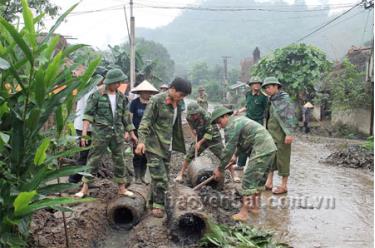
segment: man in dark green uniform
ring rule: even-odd
[[[176,78],[170,85],[168,91],[152,96],[146,108],[138,129],[138,137],[139,141],[135,153],[140,154],[146,154],[147,162],[151,177],[152,195],[152,215],[161,219],[164,215],[165,193],[167,189],[169,166],[172,150],[184,153],[186,153],[182,127],[181,114],[182,110],[181,105],[183,98],[191,93],[191,83],[181,78]]]
[[[295,108],[288,94],[281,90],[282,84],[274,77],[266,77],[261,87],[265,90],[266,94],[270,96],[270,102],[267,109],[266,120],[266,127],[272,136],[277,147],[277,151],[276,158],[273,165],[272,171],[269,173],[265,187],[270,190],[271,189],[274,194],[282,194],[287,192],[287,185],[290,169],[291,145],[294,139],[294,131],[296,127]],[[273,188],[273,170],[277,170],[280,177],[282,177],[282,181],[280,186]]]
[[[91,167],[91,174],[94,174],[98,169],[100,165],[102,156],[108,152],[108,147],[111,151],[114,168],[115,181],[119,184],[119,195],[133,196],[133,193],[126,189],[126,185],[129,181],[127,170],[125,166],[123,155],[123,151],[125,147],[125,133],[129,132],[133,141],[137,143],[137,139],[133,131],[135,129],[130,119],[130,115],[128,109],[128,102],[126,98],[118,89],[121,83],[127,80],[127,76],[119,69],[112,69],[107,72],[104,82],[106,88],[101,88],[90,95],[84,112],[83,121],[83,127],[81,139],[81,146],[86,146],[88,143],[87,138],[87,134],[90,123],[93,129],[92,142],[93,147],[89,155],[87,165]],[[92,177],[86,176],[81,180],[84,182],[80,191],[74,195],[80,198],[88,194],[88,184]]]
[[[204,87],[200,87],[199,89],[199,93],[197,98],[197,102],[199,106],[200,106],[205,110],[207,111],[208,109],[208,97],[206,93],[205,94],[205,90]]]
[[[263,126],[265,112],[267,105],[268,100],[267,96],[263,95],[260,89],[261,89],[262,80],[258,76],[254,76],[250,78],[248,83],[250,87],[250,91],[246,92],[246,106],[236,111],[234,111],[234,115],[237,115],[241,113],[246,111],[246,117],[247,117],[257,122]],[[245,166],[247,157],[245,154],[240,154],[238,158],[237,165],[240,168]]]
[[[191,129],[196,141],[192,143],[184,160],[183,165],[175,180],[176,182],[183,183],[183,176],[185,171],[196,154],[198,156],[205,150],[208,148],[214,155],[220,159],[221,154],[223,149],[223,144],[221,136],[219,131],[216,125],[211,125],[210,118],[211,120],[211,115],[196,103],[194,101],[188,105],[187,110],[187,115],[186,119]]]
[[[276,147],[272,138],[268,131],[262,125],[243,116],[231,116],[232,111],[224,107],[218,107],[213,111],[211,121],[218,124],[220,128],[224,128],[225,138],[225,147],[222,153],[221,160],[221,165],[215,169],[214,174],[215,179],[221,178],[225,167],[240,153],[246,154],[249,158],[249,163],[244,173],[242,184],[242,191],[240,192],[243,197],[243,204],[239,213],[232,216],[234,220],[246,221],[248,218],[248,212],[258,213],[260,202],[260,194],[264,187],[269,170],[275,157]]]

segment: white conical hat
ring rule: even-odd
[[[303,106],[306,108],[314,108],[314,106],[309,102],[308,102]]]
[[[131,90],[132,93],[138,94],[139,92],[146,91],[158,93],[159,92],[151,83],[146,80],[143,81],[143,82],[138,85],[138,86]]]

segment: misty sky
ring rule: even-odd
[[[105,49],[108,44],[115,45],[128,40],[127,31],[125,21],[124,11],[121,5],[128,4],[129,0],[82,0],[72,15],[68,16],[67,21],[61,25],[57,31],[59,33],[76,39],[68,41],[71,43],[82,43],[91,45],[98,48]],[[170,9],[166,10],[159,9],[141,8],[134,8],[134,15],[136,19],[136,27],[156,28],[168,24],[177,16],[181,14],[181,10]],[[158,1],[146,0],[134,0],[135,3],[150,5],[174,6],[197,5],[200,0],[162,0]],[[78,1],[76,0],[63,0],[65,1],[51,0],[56,4],[62,8],[61,13]],[[358,2],[354,0],[324,0],[330,4],[354,4]],[[322,0],[305,0],[306,4],[316,7],[321,4]],[[83,13],[84,11],[101,10],[93,13]],[[285,0],[288,4],[293,4],[295,0]],[[54,21],[47,20],[47,26],[51,25]],[[266,0],[259,0],[259,2],[266,2]],[[341,9],[337,11],[344,11],[347,9]],[[101,11],[106,8],[111,10]],[[129,14],[129,8],[127,13]]]

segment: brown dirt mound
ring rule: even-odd
[[[342,167],[367,169],[373,171],[374,171],[374,155],[373,151],[368,150],[359,145],[348,145],[347,147],[334,152],[325,159],[323,162]]]
[[[96,246],[96,242],[101,240],[107,233],[109,229],[109,225],[106,216],[106,212],[107,202],[116,197],[117,186],[109,180],[104,179],[97,182],[90,191],[90,196],[97,197],[97,201],[93,202],[71,206],[74,212],[69,212],[65,214],[67,223],[70,247],[72,248],[85,247],[90,248]],[[33,215],[31,227],[31,236],[30,247],[52,247],[57,248],[62,247],[66,247],[65,242],[65,237],[62,214],[60,211],[50,210],[42,210]]]

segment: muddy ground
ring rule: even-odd
[[[277,239],[294,247],[373,247],[373,215],[374,211],[373,186],[373,171],[334,167],[322,162],[338,147],[359,142],[355,141],[300,135],[292,146],[291,174],[288,195],[274,196],[269,192],[265,192],[262,197],[262,210],[258,216],[252,215],[248,223],[258,227],[273,230]],[[91,189],[91,195],[99,199],[95,202],[73,206],[74,213],[67,213],[68,230],[70,241],[70,247],[100,247],[104,248],[131,247],[197,247],[197,245],[176,244],[172,242],[168,230],[166,219],[155,219],[148,213],[144,216],[141,222],[131,230],[123,230],[109,226],[106,216],[106,209],[107,203],[116,197],[116,187],[110,180],[100,180],[97,184],[98,188]],[[241,184],[235,184],[227,177],[224,190],[220,192],[208,187],[202,189],[200,193],[210,215],[219,223],[234,224],[230,217],[240,206],[239,197],[236,193]],[[32,247],[65,247],[61,212],[49,212],[45,210],[34,215],[32,227]],[[170,173],[170,178],[174,178],[183,159],[182,154],[173,154]],[[203,156],[210,156],[217,163],[212,154],[206,152]],[[275,176],[275,186],[279,182],[279,178]]]

